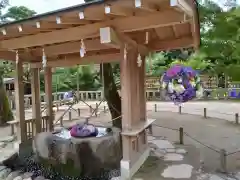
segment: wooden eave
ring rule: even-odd
[[[48,65],[53,67],[58,66],[66,66],[78,64],[97,63],[103,62],[116,61],[121,59],[119,46],[110,46],[102,41],[100,35],[100,29],[108,27],[117,32],[122,43],[129,43],[134,46],[139,46],[140,51],[156,51],[167,50],[191,47],[198,47],[200,40],[199,25],[197,9],[197,3],[193,0],[104,0],[99,0],[40,15],[30,18],[6,24],[0,26],[0,59],[16,61],[16,51],[18,51],[20,60],[29,63],[35,67],[40,66],[42,59],[42,50],[43,48],[48,60]],[[82,39],[86,47],[86,54],[84,58],[81,58],[79,53]]]

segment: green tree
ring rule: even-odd
[[[2,68],[0,68],[0,125],[3,125],[8,121],[13,119],[13,115],[11,109],[10,110],[8,99],[6,94],[3,80],[3,76],[4,72],[6,69]],[[8,1],[4,0],[1,0],[0,3],[0,19],[2,20],[1,16],[2,14],[2,9],[6,7],[8,5]]]
[[[208,0],[201,4],[200,9],[200,15],[202,30],[202,44],[201,51],[205,53],[208,57],[208,59],[212,61],[215,65],[217,73],[222,73],[226,67],[232,64],[238,64],[239,59],[240,55],[239,51],[239,40],[240,34],[239,30],[240,18],[240,9],[234,1],[231,1],[231,6],[225,7],[224,9],[217,4],[212,1]]]
[[[14,70],[11,64],[2,64],[0,67],[0,125],[4,124],[8,121],[13,119],[13,115],[9,105],[8,99],[6,94],[3,81],[3,77],[12,76],[13,76],[14,72]],[[5,14],[2,13],[2,10],[8,5],[8,1],[6,0],[1,0],[0,3],[0,23],[3,23],[14,20],[18,20],[32,16],[36,13],[35,12],[27,8],[22,6],[18,7],[14,6],[9,8]],[[25,75],[24,77],[28,79],[24,79],[28,81],[30,76],[30,74],[28,68],[24,68]]]
[[[86,66],[77,66],[70,68],[56,68],[55,72],[53,75],[53,84],[52,82],[53,89],[55,89],[57,91],[67,91],[70,89],[76,89],[77,87],[77,76],[79,76],[79,89],[84,91],[89,90],[97,90],[101,86],[100,82],[96,72],[92,71],[93,67],[92,65],[88,65]]]
[[[34,16],[36,13],[35,11],[31,10],[24,6],[13,6],[9,8],[8,8],[7,12],[2,16],[2,20],[6,22],[7,21],[19,20],[30,17]]]

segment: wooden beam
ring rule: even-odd
[[[175,25],[173,25],[172,28],[173,32],[175,37],[178,38],[179,36],[177,29]]]
[[[86,20],[92,22],[103,21],[108,19],[110,18],[106,16],[104,12],[104,9],[101,9],[105,7],[106,6],[102,5],[100,6],[91,6],[87,8],[83,9],[80,10],[78,14],[80,20]]]
[[[135,8],[140,9],[146,11],[153,12],[158,10],[157,6],[156,6],[152,4],[146,2],[148,1],[144,0],[146,1],[142,0],[134,0],[134,2]]]
[[[15,61],[16,59],[16,52],[12,51],[2,50],[0,50],[0,59],[12,61]]]
[[[14,51],[0,50],[0,59],[8,61],[16,61],[16,52]],[[21,51],[18,52],[19,56],[19,60],[23,62],[26,62],[33,58],[31,55],[32,54],[27,53],[29,52],[27,50],[26,53],[21,53]]]
[[[47,67],[67,67],[78,65],[94,64],[98,64],[102,63],[113,62],[119,61],[121,58],[119,53],[115,54],[97,55],[91,56],[87,56],[82,58],[79,56],[66,56],[66,58],[59,59],[57,60],[47,61]],[[42,63],[40,62],[36,62],[38,63],[30,63],[30,67],[33,68],[40,68],[42,67]]]
[[[104,9],[105,15],[112,17],[115,16],[120,16],[125,17],[133,15],[133,11],[132,13],[129,9],[123,8],[118,7],[109,5],[105,5]]]
[[[57,15],[55,22],[56,20],[56,24],[59,25],[71,25],[69,26],[76,25],[83,25],[89,23],[90,21],[82,19],[76,18],[71,18],[67,17],[69,18],[58,16]]]
[[[75,54],[73,55],[70,54],[57,60],[48,60],[47,62],[47,66],[50,67],[61,67],[79,65],[84,65],[93,63],[96,64],[120,61],[121,59],[120,52],[120,50],[118,54],[117,52],[108,54],[96,55],[86,56],[82,58],[80,58],[80,56]],[[162,51],[167,50],[184,48],[193,46],[193,42],[192,37],[188,36],[182,38],[170,40],[151,42],[153,43],[148,44],[148,46],[152,49],[156,51]],[[35,62],[31,63],[30,62],[30,67],[33,68],[42,68],[42,62]]]
[[[80,51],[80,47],[81,45],[80,41],[76,41],[78,42],[70,42],[54,45],[52,45],[44,47],[45,53],[48,56],[60,55],[65,54],[75,53]],[[85,40],[84,42],[86,49],[87,52],[90,51],[102,50],[109,49],[109,47],[105,45],[100,43],[99,39],[96,39],[92,40]],[[36,48],[32,50],[31,51],[34,56],[42,56],[42,48]],[[25,53],[24,51],[21,53]]]
[[[71,27],[71,25],[59,24],[54,23],[56,22],[53,22],[49,21],[51,22],[41,21],[37,21],[34,26],[38,29],[46,29],[44,30],[48,29],[49,30],[54,29],[52,30],[56,29],[67,28]]]
[[[170,0],[170,3],[172,7],[177,7],[177,8],[185,13],[191,17],[193,17],[193,8],[189,5],[191,4],[188,4],[186,0]]]
[[[42,46],[49,44],[66,42],[67,41],[74,41],[87,38],[93,37],[97,37],[99,34],[99,29],[104,27],[108,24],[116,29],[121,32],[130,32],[135,31],[155,28],[180,23],[184,20],[180,13],[174,10],[166,10],[168,11],[152,13],[149,15],[137,17],[137,16],[122,18],[91,24],[86,25],[84,26],[65,29],[51,32],[47,33],[43,33],[17,38],[6,40],[0,41],[0,48],[12,49],[27,48],[27,47]]]
[[[116,34],[114,30],[110,27],[106,27],[104,28],[100,28],[100,42],[103,44],[105,44],[111,47],[119,49],[124,43],[125,42],[122,42]]]
[[[137,44],[137,42],[133,40],[128,36],[123,33],[118,32],[113,29],[114,28],[108,27],[104,27],[106,28],[100,28],[100,39],[102,44],[105,44],[115,48],[119,49],[119,48],[124,46],[124,44],[127,44],[134,47],[135,48],[137,48],[140,53],[143,54],[148,54],[150,51],[147,47],[143,45]]]
[[[162,51],[166,50],[179,49],[183,48],[192,47],[194,42],[193,43],[193,38],[191,36],[187,36],[187,37],[178,38],[178,39],[169,40],[159,41],[159,40],[155,42],[150,43],[149,46],[150,48],[155,50],[156,51]]]

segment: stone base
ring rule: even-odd
[[[130,167],[130,162],[128,161],[121,160],[121,180],[130,180],[132,177],[139,169],[143,164],[148,157],[150,153],[150,149],[148,147],[141,155],[137,161],[131,166]]]
[[[100,137],[76,138],[72,137],[69,139],[65,139],[57,136],[49,132],[40,133],[34,138],[33,143],[33,148],[35,160],[41,163],[45,166],[51,165],[57,169],[61,169],[61,172],[65,175],[69,176],[69,172],[71,171],[71,175],[75,174],[76,176],[80,175],[86,177],[98,177],[104,171],[111,170],[119,168],[122,157],[122,153],[120,137],[120,130],[116,128],[112,128],[112,132],[109,132],[106,136]]]
[[[24,160],[32,156],[33,155],[32,140],[28,140],[28,141],[20,143],[19,146],[19,155],[20,159],[23,159]]]

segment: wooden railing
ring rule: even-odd
[[[209,97],[211,99],[223,99],[227,97],[229,98],[233,98],[228,96],[234,89],[238,94],[240,91],[240,85],[233,85],[233,87],[231,88],[224,88],[208,89],[212,92],[211,93]],[[80,99],[86,101],[99,101],[103,99],[103,92],[101,91],[80,91],[79,94]],[[165,97],[162,96],[160,91],[157,89],[150,89],[146,91],[146,99],[149,100],[165,100]],[[53,98],[55,102],[60,101],[64,101],[64,99],[63,97],[65,92],[60,92],[58,93],[53,93]],[[25,108],[30,108],[32,104],[32,99],[31,95],[25,95],[24,101],[25,103]],[[15,99],[13,96],[9,98],[9,101],[12,109],[15,109]],[[44,94],[41,94],[41,100],[44,104]]]
[[[27,139],[32,139],[36,134],[36,119],[25,119],[26,132],[25,132],[27,136]],[[8,123],[11,127],[11,135],[17,135],[18,137],[18,133],[21,133],[16,130],[18,129],[20,124],[18,120],[12,120],[14,121],[9,121]],[[46,132],[50,130],[48,120],[49,120],[49,116],[42,116],[41,122],[42,124],[42,130],[40,131],[45,132]]]
[[[88,101],[99,101],[103,99],[103,95],[102,91],[79,91],[79,97],[81,100]],[[30,108],[32,104],[32,98],[31,94],[24,96],[24,102],[25,108]],[[60,92],[56,93],[53,93],[53,100],[56,101],[63,101],[64,99],[64,93],[66,92]],[[14,95],[9,97],[9,102],[12,109],[15,109],[15,100]],[[41,102],[45,102],[44,99],[45,94],[41,94],[40,98],[41,100]]]
[[[28,140],[29,139],[33,139],[33,138],[36,134],[36,119],[29,119],[25,120],[26,126],[26,131]],[[46,132],[49,131],[49,127],[48,122],[49,117],[47,116],[43,116],[42,119],[42,132]]]

